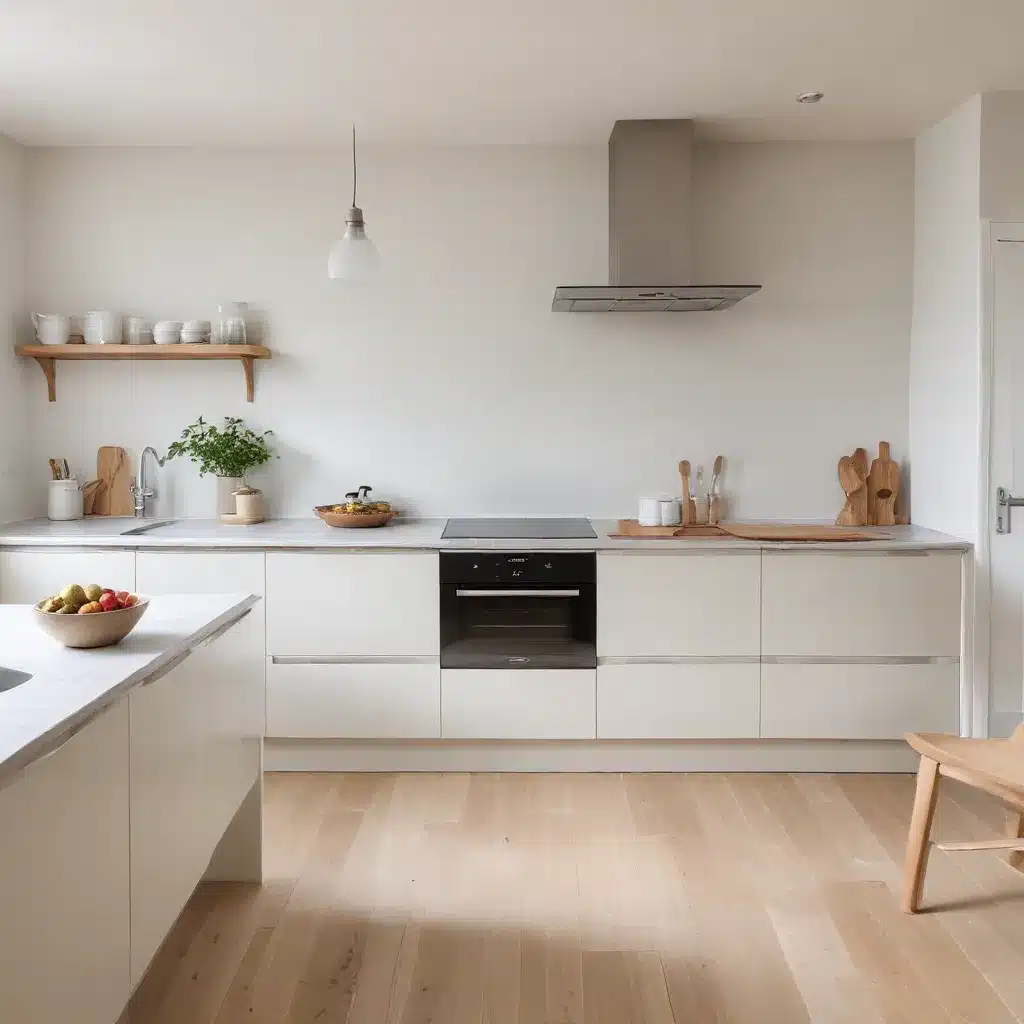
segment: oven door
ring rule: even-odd
[[[595,621],[596,613],[594,583],[577,585],[537,586],[466,586],[443,584],[441,590],[441,668],[477,668],[540,669],[596,667]]]

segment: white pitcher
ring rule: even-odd
[[[43,345],[67,345],[70,331],[70,321],[68,317],[62,314],[44,314],[32,313],[31,318],[38,342]]]

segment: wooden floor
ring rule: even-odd
[[[230,1024],[289,1021],[360,1024],[600,1024],[704,1022],[998,1022],[1024,1020],[1024,876],[993,854],[933,854],[925,895],[926,907],[939,911],[908,918],[898,910],[898,885],[914,780],[903,776],[665,775],[279,775],[266,778],[266,886],[205,886],[194,896],[127,1012],[133,1024]],[[1003,821],[999,805],[954,783],[944,783],[934,838],[979,838],[997,834]]]

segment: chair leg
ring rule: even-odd
[[[929,839],[938,795],[938,762],[922,755],[917,776],[916,794],[908,836],[901,907],[905,913],[916,913],[920,904],[930,845]]]

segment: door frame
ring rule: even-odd
[[[967,594],[974,593],[974,615],[967,615],[966,634],[972,642],[964,644],[968,652],[973,645],[973,656],[970,660],[972,703],[969,734],[978,737],[988,737],[991,731],[990,711],[991,689],[991,563],[995,508],[994,501],[993,442],[995,335],[994,280],[996,247],[1001,239],[1024,244],[1024,222],[981,221],[980,295],[981,305],[979,368],[980,488],[978,511],[978,527],[973,588],[965,588]],[[1005,726],[999,726],[997,732],[1009,734]]]

